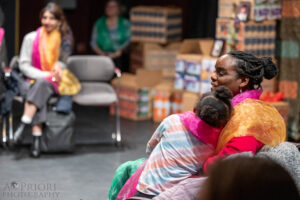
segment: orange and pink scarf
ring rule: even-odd
[[[34,67],[40,70],[45,71],[52,71],[54,68],[55,63],[58,61],[60,53],[61,37],[60,32],[56,29],[49,33],[48,34],[44,27],[41,27],[37,29],[37,33],[33,43],[32,56],[32,63]],[[51,77],[47,77],[46,80],[47,80],[54,86],[56,93],[58,90],[58,83],[52,81]]]

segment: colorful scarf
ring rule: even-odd
[[[38,28],[36,32],[37,32],[36,36],[33,42],[32,57],[32,63],[34,67],[40,70],[45,71],[52,71],[56,62],[58,61],[60,53],[61,37],[60,32],[56,29],[51,32],[52,33],[47,33],[44,27],[39,27],[41,28]],[[56,93],[58,90],[58,83],[51,80],[51,77],[47,77],[46,80],[47,80],[54,86]]]
[[[220,134],[217,146],[216,152],[221,151],[232,138],[236,137],[249,136],[253,136],[259,141],[265,144],[272,146],[276,146],[281,142],[285,141],[286,135],[286,129],[284,121],[282,117],[276,109],[272,106],[265,102],[258,100],[263,90],[249,90],[237,95],[232,99],[232,103],[234,107],[234,110],[232,116]]]
[[[1,48],[4,36],[5,32],[3,28],[0,28],[0,48]]]
[[[224,148],[230,139],[234,137],[247,136],[253,136],[262,143],[274,146],[285,140],[285,135],[286,135],[284,122],[281,116],[275,108],[268,104],[259,100],[262,90],[248,90],[235,96],[232,100],[232,104],[234,107],[234,111],[230,120],[223,129],[221,128],[215,128],[209,125],[196,116],[193,112],[186,112],[179,115],[181,120],[184,125],[196,138],[217,148],[217,152]]]
[[[98,35],[97,36],[97,44],[100,48],[102,50],[105,52],[113,52],[117,51],[113,45],[113,43],[110,37],[108,28],[106,22],[106,18],[107,17],[103,16],[96,22],[96,26]],[[118,19],[117,30],[117,32],[120,44],[124,44],[128,39],[127,35],[126,34],[128,28],[129,27],[125,25],[125,20],[124,18],[120,16]]]
[[[179,116],[181,121],[188,130],[199,140],[203,142],[211,145],[215,148],[216,148],[220,132],[222,131],[222,126],[221,128],[217,128],[213,127],[205,122],[195,115],[196,114],[190,111],[188,111],[178,115]]]

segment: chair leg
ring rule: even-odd
[[[121,135],[120,124],[120,120],[119,107],[119,103],[117,102],[116,101],[115,108],[116,124],[116,130],[115,141],[117,146],[120,146],[121,142]]]
[[[9,119],[8,117],[9,123],[9,141],[12,141],[13,139],[13,115],[11,111],[9,114]]]
[[[7,117],[6,116],[2,116],[2,144],[4,148],[7,148],[7,134],[6,123],[7,125],[6,119]]]

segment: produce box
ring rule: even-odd
[[[244,23],[237,23],[232,19],[218,18],[216,24],[216,38],[226,40],[226,47],[225,45],[226,53],[233,49],[244,51],[251,53],[257,56],[264,56],[275,57],[275,53],[276,23],[275,21],[266,21],[258,23],[259,22],[251,21]]]
[[[130,12],[131,28],[131,41],[144,42],[152,42],[165,44],[168,42],[181,39],[182,27],[182,12],[180,8],[163,7],[155,6],[137,6],[132,8]]]
[[[120,116],[128,119],[135,120],[142,120],[151,119],[152,115],[152,97],[151,90],[154,86],[162,81],[162,77],[161,70],[152,70],[138,69],[136,75],[131,74],[127,73],[123,73],[120,82],[120,87],[118,91],[119,104],[119,108]],[[115,115],[115,107],[113,104],[110,108],[110,113]],[[115,88],[118,83],[118,79],[113,79],[112,83]]]
[[[158,44],[154,43],[138,43],[134,45],[131,51],[130,60],[130,72],[135,73],[137,69],[141,68],[150,69],[161,69],[163,74],[163,78],[167,80],[174,80],[175,66],[176,56],[180,47],[181,43],[177,42],[172,42],[165,45]]]
[[[300,16],[300,0],[283,0],[282,3],[282,17],[285,18],[299,18]]]
[[[273,20],[280,19],[281,17],[281,1],[277,0],[269,0],[271,1],[265,0],[219,0],[218,7],[218,17],[221,18],[229,18],[233,19],[236,18],[236,14],[238,13],[239,5],[242,2],[249,2],[251,6],[250,7],[250,12],[249,14],[250,20],[258,21],[269,20]],[[283,0],[283,4],[282,7],[284,7],[285,2],[287,2],[290,0]],[[290,7],[290,5],[286,5],[286,9]]]
[[[174,88],[180,90],[184,90],[196,93],[204,93],[210,91],[211,83],[210,77],[212,73],[215,69],[215,63],[217,58],[209,56],[214,42],[214,39],[187,39],[182,42],[181,47],[177,56],[175,67],[175,79]]]

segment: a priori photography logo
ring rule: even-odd
[[[13,182],[9,182],[4,185],[1,191],[0,198],[2,200],[61,200],[60,197],[60,192],[59,192],[56,184],[54,183],[43,183],[23,182],[11,181]]]

